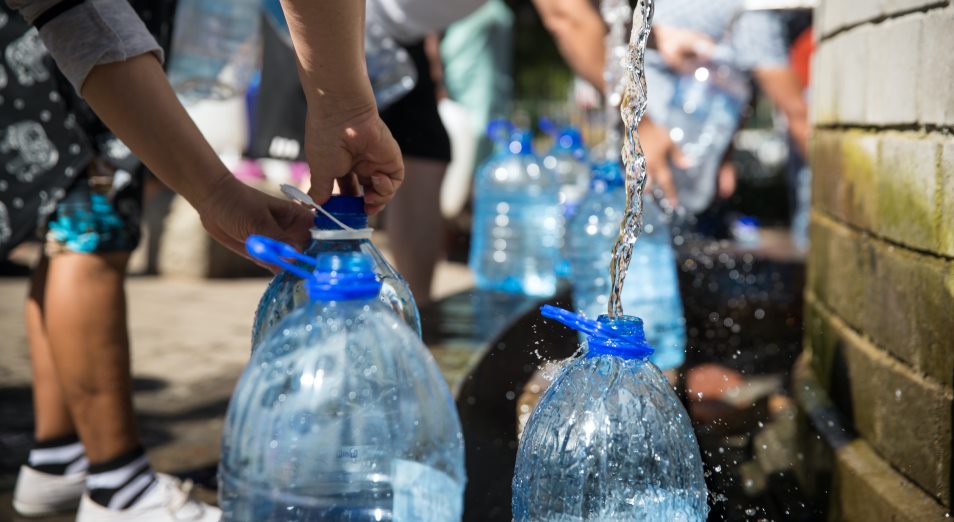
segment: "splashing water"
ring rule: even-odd
[[[633,15],[633,26],[625,66],[627,75],[620,107],[625,133],[625,144],[622,148],[622,157],[625,168],[627,201],[624,217],[620,227],[620,233],[613,248],[613,255],[610,268],[611,288],[608,305],[608,315],[615,318],[623,315],[621,300],[622,289],[635,244],[642,226],[642,196],[646,179],[646,162],[637,132],[639,123],[646,111],[648,94],[645,73],[645,51],[654,11],[654,0],[640,0],[637,10]]]

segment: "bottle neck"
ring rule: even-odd
[[[338,240],[370,240],[373,232],[372,228],[353,229],[349,230],[337,229],[328,229],[312,228],[310,231],[312,239],[317,240],[333,241]]]

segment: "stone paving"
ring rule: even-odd
[[[136,391],[135,402],[146,446],[157,470],[194,478],[198,484],[213,484],[223,417],[230,393],[248,357],[250,329],[255,306],[267,282],[267,278],[228,280],[182,280],[152,277],[133,277],[128,281],[129,315]],[[29,447],[32,423],[29,361],[21,307],[27,290],[26,278],[0,278],[0,520],[18,520],[10,508],[10,495],[17,468]],[[472,286],[472,277],[464,265],[445,263],[438,268],[434,293],[440,297]],[[209,491],[199,492],[211,501],[215,497]],[[71,520],[72,516],[44,520]]]

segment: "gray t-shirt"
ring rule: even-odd
[[[63,12],[43,25],[39,32],[42,41],[62,72],[78,92],[92,68],[97,65],[123,61],[145,53],[154,53],[161,62],[164,58],[163,51],[127,0],[88,0]],[[45,12],[59,4],[61,0],[6,0],[9,7],[18,11],[29,23],[34,24]]]

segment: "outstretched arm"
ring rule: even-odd
[[[366,208],[369,213],[377,212],[391,199],[403,180],[404,170],[399,147],[378,115],[373,93],[368,78],[364,54],[364,20],[365,2],[352,0],[281,0],[298,58],[300,79],[308,102],[306,130],[306,153],[312,172],[311,196],[320,204],[330,197],[336,179],[345,191],[356,192],[359,184],[364,187]]]
[[[124,61],[94,66],[82,85],[81,94],[108,127],[161,179],[199,211],[203,224],[213,237],[236,252],[245,255],[244,240],[249,234],[259,234],[300,245],[306,241],[311,219],[310,212],[290,202],[271,197],[246,186],[234,178],[204,138],[176,97],[158,60],[151,54],[142,54]]]

